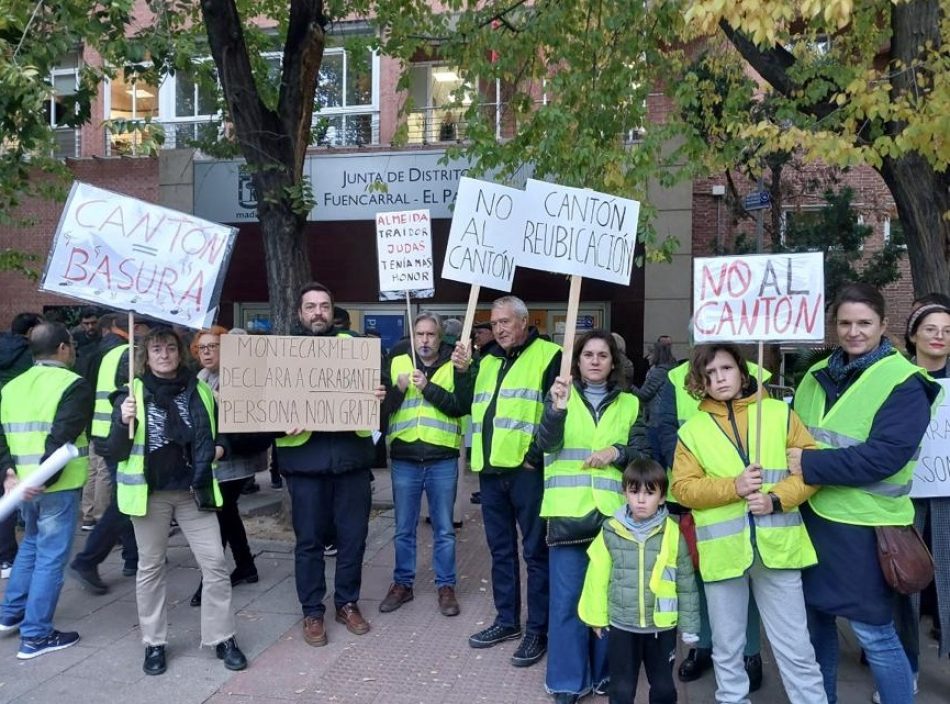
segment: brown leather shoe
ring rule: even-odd
[[[370,629],[370,625],[362,616],[356,603],[351,602],[343,605],[337,611],[335,620],[339,623],[344,624],[350,632],[356,635],[362,635],[367,633]]]
[[[303,634],[305,642],[309,645],[315,647],[325,646],[328,642],[328,638],[325,629],[323,616],[315,617],[305,616],[303,622]]]
[[[440,613],[445,616],[449,617],[459,615],[460,609],[456,596],[454,587],[449,585],[438,588],[438,600]]]
[[[388,593],[379,606],[380,613],[386,613],[394,611],[414,598],[412,587],[403,585],[394,582],[390,587]]]

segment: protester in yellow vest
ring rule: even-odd
[[[622,489],[622,470],[633,460],[651,456],[639,400],[625,389],[624,371],[615,338],[606,330],[594,330],[581,335],[575,342],[571,377],[557,377],[547,400],[536,440],[544,453],[544,491],[540,514],[548,523],[550,597],[548,634],[549,644],[545,688],[559,702],[574,702],[592,690],[603,693],[608,679],[606,641],[594,637],[576,611],[588,564],[587,547],[599,533],[602,522],[625,504]]]
[[[786,449],[816,447],[801,422],[783,401],[768,399],[757,387],[736,344],[716,343],[694,348],[686,387],[701,401],[698,412],[681,427],[674,461],[671,493],[679,503],[694,510],[700,573],[703,579],[712,634],[712,655],[717,681],[716,702],[748,704],[749,680],[743,661],[749,593],[752,589],[786,689],[791,704],[823,704],[826,699],[821,676],[807,632],[800,570],[815,564],[816,556],[797,507],[815,492],[787,470]],[[761,433],[756,429],[761,411]],[[761,438],[760,452],[754,445]]]
[[[71,370],[75,360],[75,351],[69,331],[61,323],[40,323],[31,330],[30,347],[35,364],[5,385],[0,393],[0,475],[6,476],[5,491],[36,473],[43,461],[65,444],[74,443],[81,453],[39,487],[28,488],[20,508],[25,527],[24,536],[12,568],[0,611],[0,633],[19,630],[21,639],[17,658],[29,659],[74,645],[80,639],[77,632],[59,632],[53,628],[53,618],[63,581],[63,572],[70,553],[79,513],[81,489],[86,480],[88,465],[85,430],[91,418],[93,394],[89,383]]]
[[[472,469],[479,474],[482,510],[487,540],[492,556],[492,589],[497,616],[491,625],[468,638],[472,648],[485,648],[522,636],[520,568],[517,549],[519,528],[527,571],[527,620],[523,639],[510,660],[515,667],[529,666],[540,660],[547,648],[548,604],[548,556],[540,510],[543,490],[543,456],[533,439],[543,411],[543,401],[560,369],[560,347],[540,338],[538,331],[528,325],[528,310],[523,301],[511,295],[495,300],[491,312],[491,323],[497,344],[481,352],[472,405]],[[469,347],[460,340],[451,358],[457,370],[468,370],[472,360]]]
[[[408,352],[394,357],[381,377],[387,392],[383,412],[389,414],[388,436],[395,518],[393,583],[378,609],[384,613],[394,611],[413,598],[413,587],[416,571],[416,530],[419,519],[422,495],[425,491],[432,527],[432,562],[440,612],[446,616],[458,616],[460,609],[456,595],[455,530],[453,524],[453,510],[457,487],[459,450],[462,440],[461,417],[468,413],[471,404],[472,370],[457,371],[451,362],[452,346],[442,341],[442,322],[437,314],[423,311],[414,319],[413,332],[416,366]]]
[[[915,686],[911,667],[896,634],[893,617],[894,593],[885,580],[878,561],[875,526],[912,524],[914,516],[910,493],[915,456],[939,393],[939,386],[896,351],[884,334],[887,326],[883,296],[868,284],[849,284],[841,289],[831,309],[839,345],[829,357],[810,368],[796,392],[794,407],[822,449],[789,452],[789,470],[801,474],[806,484],[822,488],[801,511],[816,548],[819,564],[804,575],[805,596],[809,611],[809,627],[830,702],[835,703],[838,658],[836,616],[848,619],[869,663],[882,703],[910,704]]]
[[[577,608],[580,618],[592,627],[599,640],[606,635],[610,679],[607,689],[610,703],[633,703],[642,662],[650,685],[649,700],[652,704],[675,704],[677,697],[672,670],[675,657],[677,626],[685,642],[695,642],[699,621],[699,604],[693,566],[686,543],[665,505],[668,479],[665,469],[652,459],[635,459],[623,472],[623,482],[626,504],[618,508],[589,548],[590,562]],[[577,697],[556,699],[558,703],[570,704],[577,701]]]
[[[169,327],[155,327],[144,337],[135,359],[137,374],[130,392],[126,387],[115,394],[112,428],[108,440],[110,456],[117,460],[118,509],[131,517],[139,550],[136,596],[140,629],[145,647],[144,673],[158,676],[166,671],[167,616],[166,593],[166,559],[171,521],[176,519],[202,572],[201,644],[215,647],[217,656],[229,670],[243,670],[248,663],[235,642],[235,624],[231,604],[231,585],[215,511],[221,506],[221,496],[214,474],[214,461],[224,455],[224,448],[216,442],[216,413],[213,393],[184,363],[185,348],[179,335]],[[129,438],[129,425],[133,426],[134,437]]]

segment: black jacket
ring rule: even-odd
[[[50,432],[45,441],[45,451],[41,461],[45,459],[64,444],[74,442],[91,421],[94,394],[87,382],[80,377],[66,389],[59,403]],[[4,475],[8,468],[14,468],[15,464],[4,434],[0,428],[0,476]],[[61,471],[55,474],[46,482],[45,486],[51,486],[61,477]],[[4,402],[0,396],[0,403]]]
[[[357,470],[368,470],[373,464],[375,456],[375,448],[371,438],[358,436],[354,431],[314,431],[303,445],[295,447],[277,447],[280,473],[285,475],[320,476],[346,473]],[[323,336],[337,336],[342,333],[355,336],[359,335],[333,327]],[[313,334],[299,327],[295,334],[303,335]]]
[[[8,382],[32,366],[33,360],[28,340],[25,336],[13,334],[8,333],[0,333],[0,388]]]
[[[450,392],[434,383],[427,384],[422,391],[423,398],[447,416],[459,418],[469,413],[471,406],[474,376],[471,369],[462,373],[453,368],[454,382],[454,392]],[[460,452],[453,448],[427,443],[422,441],[408,442],[396,439],[390,444],[390,458],[416,462],[429,462],[442,459],[457,458]],[[386,396],[383,406],[383,415],[389,417],[398,410],[406,395],[390,377],[391,359],[384,367],[381,374],[382,382],[386,389]],[[426,367],[417,355],[417,369],[423,372],[430,381],[433,375],[445,364],[451,365],[451,357],[454,347],[444,342],[440,345],[438,358],[432,366]]]
[[[194,440],[191,446],[191,461],[193,473],[192,487],[207,487],[211,485],[213,476],[212,471],[216,444],[224,444],[214,437],[207,412],[197,390],[197,378],[192,376],[187,386],[190,416],[194,433]],[[109,457],[117,463],[126,460],[130,455],[133,443],[129,436],[128,425],[122,422],[121,405],[128,396],[129,391],[127,386],[123,386],[110,396],[113,407],[112,422],[107,443]],[[151,400],[151,393],[145,388],[145,404]],[[149,428],[145,429],[145,443],[147,448]],[[145,456],[147,468],[148,453]]]
[[[567,411],[556,409],[551,399],[546,398],[544,410],[536,437],[536,443],[543,452],[550,453],[557,452],[562,448]],[[635,422],[629,429],[627,443],[613,445],[620,453],[613,465],[622,471],[634,459],[651,457],[651,446],[645,429],[643,404],[640,404],[638,416]],[[582,382],[574,380],[572,393],[579,394],[587,410],[594,419],[596,423],[609,407],[619,396],[622,390],[617,385],[609,389],[606,396],[596,412],[583,394]]]
[[[496,411],[498,391],[504,378],[524,351],[540,337],[536,327],[529,327],[528,336],[524,344],[513,348],[507,352],[497,344],[489,346],[482,353],[483,359],[493,356],[502,358],[502,363],[491,400],[486,410],[482,423],[482,436],[484,464],[482,472],[497,473],[510,472],[512,468],[495,468],[489,464],[493,431],[493,422]],[[562,352],[558,351],[542,374],[541,391],[542,397],[546,397],[560,370]],[[535,469],[543,469],[543,453],[534,438],[526,453],[524,463]]]

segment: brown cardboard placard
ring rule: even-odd
[[[294,429],[329,431],[358,430],[379,430],[380,406],[374,391],[380,383],[381,350],[379,338],[302,336],[252,336],[222,335],[219,396],[219,432],[287,431]]]

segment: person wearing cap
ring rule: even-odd
[[[33,328],[30,344],[35,365],[8,383],[0,393],[0,474],[6,477],[5,487],[12,489],[17,480],[25,480],[39,470],[42,463],[66,443],[73,443],[80,453],[38,487],[27,488],[21,510],[25,526],[24,539],[15,560],[0,610],[0,633],[20,630],[19,659],[29,659],[74,645],[80,639],[77,632],[60,632],[53,627],[53,618],[63,582],[63,571],[71,549],[79,510],[80,495],[88,470],[86,430],[92,410],[93,393],[87,381],[71,370],[75,360],[75,351],[69,331],[60,323],[43,323]]]

